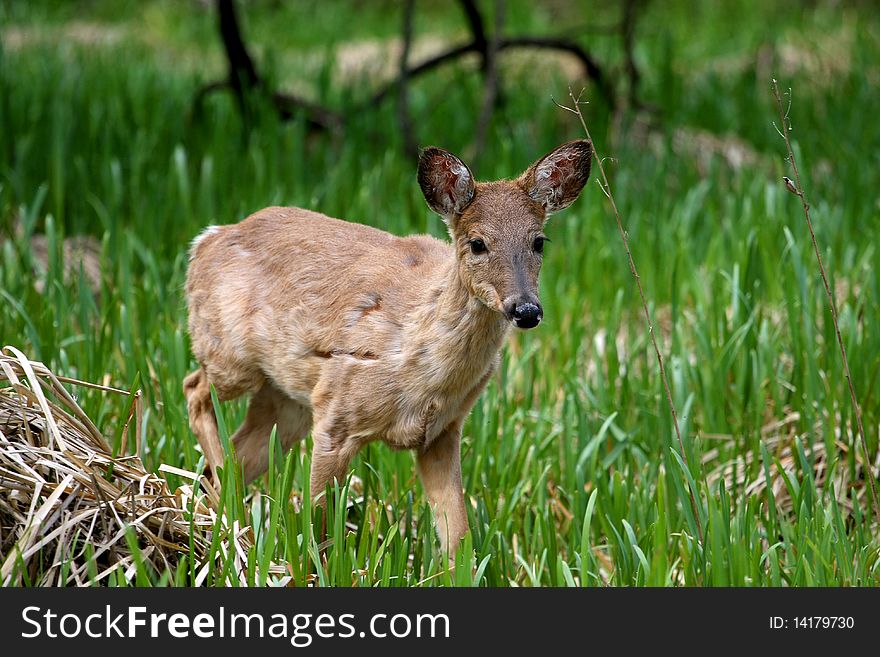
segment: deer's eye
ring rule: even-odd
[[[470,239],[469,243],[472,253],[476,255],[482,254],[487,252],[487,248],[485,243],[482,239],[478,238]]]
[[[534,239],[533,245],[533,249],[537,254],[542,254],[544,250],[544,243],[550,240],[544,236],[540,236]]]

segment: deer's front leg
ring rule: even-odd
[[[461,479],[460,454],[460,425],[456,422],[445,429],[442,434],[435,438],[425,450],[419,452],[417,456],[419,472],[434,515],[442,550],[453,561],[460,541],[468,529],[468,524]]]
[[[344,434],[339,433],[331,422],[318,422],[313,433],[313,443],[310,482],[311,497],[314,502],[325,505],[326,501],[322,496],[327,486],[332,485],[335,479],[340,487],[345,483],[350,463],[358,450],[358,446],[353,444]]]

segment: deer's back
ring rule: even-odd
[[[294,396],[305,400],[317,380],[323,361],[342,355],[371,359],[399,348],[401,332],[411,312],[430,294],[431,283],[453,258],[450,246],[429,236],[398,237],[364,225],[339,220],[302,209],[273,207],[257,212],[240,223],[207,229],[193,244],[187,282],[190,333],[195,354],[219,389],[230,372],[249,371],[238,383],[230,381],[227,398],[241,393],[235,387],[252,387],[265,374]]]

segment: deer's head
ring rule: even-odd
[[[531,329],[540,323],[543,313],[538,296],[538,279],[546,237],[542,230],[549,215],[570,205],[578,196],[588,180],[591,166],[592,146],[586,139],[566,143],[539,159],[515,180],[478,183],[465,163],[450,152],[434,147],[425,148],[420,155],[418,174],[419,184],[430,208],[442,216],[447,225],[455,247],[460,276],[470,293],[488,307],[502,314],[518,328]]]

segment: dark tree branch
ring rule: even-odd
[[[502,51],[517,48],[534,48],[566,52],[576,57],[582,64],[585,77],[595,82],[600,93],[613,109],[618,106],[615,90],[604,70],[593,56],[575,40],[564,37],[519,36],[506,38],[501,35],[502,5],[496,5],[495,29],[490,39],[487,35],[483,19],[475,0],[459,0],[472,35],[472,41],[455,46],[412,67],[407,66],[412,43],[413,0],[406,0],[403,33],[403,51],[398,76],[377,90],[368,101],[354,110],[355,113],[382,104],[390,94],[397,92],[398,112],[405,148],[409,152],[414,152],[416,143],[408,108],[408,84],[414,78],[470,53],[478,53],[481,58],[481,69],[487,78],[482,110],[477,127],[476,151],[481,151],[485,141],[487,126],[499,94],[497,55]],[[281,118],[286,120],[299,115],[303,115],[311,129],[336,130],[343,127],[345,116],[295,95],[270,90],[258,71],[243,40],[235,9],[235,0],[216,0],[220,31],[228,63],[228,78],[224,81],[215,81],[203,86],[197,93],[194,101],[197,111],[207,94],[227,88],[234,92],[243,112],[247,117],[247,96],[254,91],[261,93],[270,100]],[[635,99],[640,78],[632,52],[635,35],[636,6],[646,0],[624,0],[624,16],[621,29],[624,41],[630,100]]]
[[[193,104],[196,108],[200,108],[206,96],[214,92],[231,88],[230,80],[220,80],[205,84],[199,88],[194,98]]]
[[[474,1],[475,0],[459,0],[464,12],[470,28],[472,36],[472,42],[475,50],[481,54],[481,69],[484,73],[488,70],[489,46],[489,42],[486,35],[483,19]]]
[[[400,84],[398,85],[397,106],[397,113],[405,154],[415,160],[418,155],[418,144],[409,112],[408,99],[408,61],[412,42],[413,30],[414,0],[406,0],[404,8],[403,31],[403,42],[399,65]]]
[[[594,81],[602,94],[611,106],[616,106],[614,90],[600,65],[587,51],[574,41],[559,38],[523,36],[499,39],[498,51],[514,48],[526,47],[564,51],[576,56],[583,64],[586,77]],[[434,56],[407,70],[408,80],[421,75],[446,63],[478,50],[475,42],[468,42]],[[378,90],[364,106],[369,107],[379,105],[392,93],[396,90],[401,81],[401,77],[397,77]]]
[[[499,88],[499,80],[497,64],[497,59],[503,26],[504,14],[504,0],[495,0],[495,20],[492,35],[487,48],[485,62],[485,83],[483,100],[481,112],[477,123],[473,151],[474,149],[473,159],[478,162],[484,149],[489,127],[498,96]]]
[[[623,0],[623,15],[621,29],[625,62],[625,69],[628,82],[628,100],[631,107],[638,108],[641,104],[638,99],[638,90],[641,78],[640,72],[635,61],[634,46],[638,7],[642,4],[641,0]]]
[[[337,113],[294,95],[268,90],[265,82],[258,72],[242,38],[236,11],[234,0],[215,0],[219,22],[219,29],[228,63],[228,78],[224,81],[216,81],[206,84],[198,91],[194,100],[194,107],[199,111],[206,96],[216,90],[231,89],[235,94],[243,115],[248,118],[247,97],[256,92],[264,94],[272,103],[282,120],[288,120],[300,114],[304,116],[310,128],[325,130],[336,129],[342,126],[343,118]]]
[[[421,75],[447,62],[458,58],[466,54],[477,51],[473,41],[451,49],[428,59],[421,63],[411,68],[407,69],[406,76],[408,80]],[[401,82],[403,76],[399,76],[374,93],[365,106],[375,106],[380,104],[392,93],[397,89]]]
[[[271,99],[282,120],[290,120],[299,115],[303,115],[307,125],[311,128],[321,130],[337,130],[342,128],[344,124],[344,116],[339,113],[296,95],[284,92],[272,92]]]
[[[227,58],[229,82],[241,100],[245,91],[254,89],[262,84],[261,80],[243,41],[233,0],[217,0],[216,4],[219,20],[219,28]]]
[[[617,105],[614,89],[598,62],[581,46],[576,42],[561,38],[521,36],[501,40],[499,50],[524,47],[555,50],[570,53],[579,59],[584,68],[585,76],[595,82],[600,92],[605,98],[609,105],[613,107]]]

